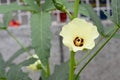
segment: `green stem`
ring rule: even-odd
[[[68,10],[65,10],[65,11],[68,15],[71,21],[73,18],[73,17]]]
[[[50,67],[48,62],[47,67],[47,77],[51,76],[50,75]]]
[[[33,54],[29,52],[22,44],[16,37],[16,36],[12,34],[9,30],[6,29],[7,33],[19,44],[21,48],[23,48],[31,57],[32,55]],[[43,70],[47,73],[47,71],[44,65],[41,63],[41,66]]]
[[[116,33],[119,29],[118,26],[116,30],[115,28],[115,30],[108,38],[102,45],[91,57],[83,66],[80,70],[75,78],[75,80],[79,77],[79,75],[83,70],[90,62],[100,51],[109,41]]]
[[[31,57],[32,55],[33,54],[29,52],[22,44],[16,37],[16,36],[12,34],[9,30],[6,29],[7,33],[20,45],[20,47],[24,49]]]
[[[75,19],[78,15],[79,3],[80,0],[75,0],[74,7],[74,14],[73,15]]]
[[[70,58],[70,65],[69,66],[70,68],[69,72],[70,70],[69,75],[69,80],[74,80],[74,76],[75,64],[75,57],[74,59],[75,55],[75,52],[71,51]]]
[[[91,50],[87,52],[86,53],[80,60],[76,65],[78,65],[89,56],[92,51],[96,49],[96,48],[102,40],[104,38],[101,37],[94,48]]]

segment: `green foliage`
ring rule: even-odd
[[[21,69],[23,66],[28,66],[28,65],[33,63],[37,60],[33,58],[31,58],[29,59],[24,61],[16,65],[17,64],[12,65],[8,68],[11,68],[6,72],[6,76],[7,80],[31,80],[26,72],[22,72],[24,71]],[[11,78],[11,76],[12,76],[12,77]]]
[[[78,13],[89,17],[89,14],[87,10],[84,6],[84,4],[80,4],[79,7]],[[66,2],[64,2],[64,4],[67,10],[70,10],[68,11],[73,12],[74,9],[73,4],[74,6],[74,2],[70,2],[69,4],[66,0]]]
[[[120,25],[120,3],[119,5],[120,1],[120,0],[112,0],[111,4],[112,12],[112,19],[115,24]]]
[[[45,2],[42,6],[43,11],[49,11],[57,9],[56,8],[54,5],[53,0],[45,0]],[[59,4],[64,5],[68,2],[66,0],[54,0]]]
[[[23,72],[20,67],[16,65],[17,66],[12,66],[9,70],[7,74],[7,80],[31,80],[28,76],[28,74]]]
[[[44,4],[42,6],[43,11],[49,11],[57,9],[56,8],[54,5],[53,1],[51,0],[46,0]],[[65,0],[56,0],[56,2],[61,4],[65,6],[67,10],[70,10],[68,11],[73,12],[73,8],[74,2],[69,2],[69,3]],[[89,16],[87,9],[84,7],[84,4],[80,4],[79,7],[78,13],[79,12],[81,14],[86,15],[84,16]]]
[[[9,25],[9,23],[12,19],[12,13],[10,12],[6,13],[5,13],[3,17],[3,22],[4,23],[0,22],[0,29],[2,30],[6,30]]]
[[[33,7],[31,6],[24,5],[22,6],[17,4],[19,3],[14,2],[16,3],[12,3],[8,5],[3,4],[1,5],[0,6],[0,13],[4,14],[10,12],[16,11],[19,10],[23,10],[35,12],[38,12],[39,10],[38,6],[36,6],[35,3]]]
[[[26,5],[27,3],[26,7],[29,8],[31,8],[33,10],[31,11],[38,12],[40,11],[39,4],[38,6],[35,2],[35,0],[23,0]]]
[[[0,80],[8,80],[6,78],[2,77],[0,77]]]
[[[31,80],[28,75],[27,73],[23,72],[21,68],[24,66],[28,66],[28,65],[33,63],[37,60],[35,58],[31,58],[24,61],[20,63],[16,64],[13,63],[13,61],[17,58],[23,53],[27,50],[23,49],[21,49],[17,51],[8,61],[4,61],[3,57],[0,52],[0,80]],[[32,47],[29,47],[25,49],[30,50],[31,50]],[[7,72],[6,69],[6,68],[9,68]]]
[[[49,56],[50,56],[50,37],[51,37],[50,33],[51,35],[50,30],[51,21],[50,14],[45,12],[41,12],[41,13],[32,14],[31,21],[31,32],[32,30],[31,36],[32,40],[32,44],[35,48],[35,52],[39,57],[41,61],[44,65],[47,65]]]
[[[18,3],[12,3],[8,5],[4,4],[0,5],[0,13],[3,13],[4,14],[8,12],[11,12],[21,9],[21,6],[18,5]]]
[[[120,34],[118,33],[116,33],[113,37],[113,38],[120,39]]]
[[[0,22],[0,30],[2,30],[6,29],[6,26],[5,28],[2,22]]]
[[[22,67],[23,66],[27,66],[35,62],[37,59],[33,58],[29,58],[31,59],[28,59],[18,64],[18,65]]]
[[[42,6],[43,11],[48,11],[56,9],[54,5],[52,0],[45,0],[45,2]]]
[[[2,55],[1,54],[0,52],[0,78],[5,77],[5,67],[4,69],[5,65],[5,62]]]
[[[7,60],[6,65],[7,66],[11,65],[11,64],[14,60],[25,52],[27,51],[25,50],[29,51],[34,48],[30,46],[29,46],[27,47],[26,48],[26,49],[21,48],[21,50],[20,48],[17,52],[13,53],[15,54],[13,55]]]
[[[55,68],[54,73],[50,76],[49,80],[68,80],[69,72],[69,62],[64,62],[66,63],[62,63],[61,65],[56,65]]]
[[[91,6],[92,5],[86,4],[84,4],[84,6],[87,10],[91,19],[93,22],[97,27],[99,33],[103,36],[105,36],[104,33],[104,27],[102,23],[101,22],[101,21],[98,16],[95,12]]]
[[[35,0],[23,0],[23,2],[27,4],[32,6],[33,5],[35,4]]]
[[[4,25],[4,27],[8,27],[9,25],[9,23],[12,19],[12,14],[13,13],[9,12],[5,14],[4,15],[3,19]]]
[[[31,31],[32,45],[33,47],[30,46],[26,48],[25,49],[23,45],[23,48],[19,50],[6,61],[4,61],[3,57],[0,53],[0,80],[31,80],[28,75],[28,73],[24,72],[21,68],[24,66],[28,66],[28,65],[33,63],[37,60],[35,58],[31,58],[27,59],[20,63],[15,64],[13,61],[25,52],[29,52],[32,48],[33,49],[39,58],[41,62],[41,76],[39,80],[68,80],[69,74],[69,66],[75,67],[73,66],[75,65],[69,65],[69,62],[62,63],[61,65],[56,65],[53,73],[49,75],[49,68],[47,71],[48,61],[49,63],[50,51],[50,45],[51,35],[50,31],[51,21],[50,11],[55,10],[59,10],[67,13],[70,19],[71,15],[73,19],[74,15],[69,12],[74,13],[76,12],[72,10],[75,10],[74,4],[73,2],[69,2],[69,4],[67,0],[45,0],[45,3],[41,4],[40,1],[41,0],[22,0],[23,2],[24,3],[20,5],[17,3],[12,3],[7,5],[5,4],[0,5],[0,13],[5,15],[4,16],[3,18],[3,22],[4,23],[0,22],[0,29],[9,31],[8,30],[9,23],[12,19],[12,14],[14,11],[21,10],[27,11],[31,12],[31,17],[30,21],[31,27]],[[114,34],[114,38],[120,38],[120,34],[119,33],[115,34],[116,32],[113,33],[113,31],[118,31],[115,28],[115,27],[110,28],[106,30],[105,30],[103,25],[97,14],[96,14],[91,6],[87,4],[81,3],[78,10],[79,14],[86,15],[84,16],[90,17],[90,18],[97,27],[97,28],[99,32],[102,36],[108,36],[108,40],[104,43],[90,59],[85,65],[86,66],[97,54],[113,36]],[[108,17],[112,18],[112,21],[119,26],[120,26],[120,4],[119,6],[120,0],[112,0],[112,13],[113,13],[112,17],[108,15]],[[76,80],[80,80],[79,75],[80,74],[75,75],[75,74],[72,76],[76,76],[79,78]],[[20,46],[22,45],[17,41]],[[82,69],[86,68],[84,67],[84,65]],[[111,35],[112,33],[112,37]],[[74,70],[72,71],[74,72]],[[75,78],[71,78],[73,79]],[[8,68],[10,69],[7,69]]]

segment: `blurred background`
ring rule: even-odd
[[[111,39],[111,40],[102,50],[92,61],[81,74],[81,80],[119,80],[120,78],[120,40],[113,38],[115,39]],[[63,62],[68,60],[69,58],[68,48],[63,45],[62,44],[62,39],[59,35],[60,29],[61,31],[61,26],[68,22],[69,20],[67,15],[66,14],[56,10],[51,13],[52,19],[52,23],[50,27],[52,33],[51,48],[51,52],[50,56],[51,68],[53,72],[53,70],[55,65]],[[13,20],[18,21],[19,21],[20,25],[16,28],[13,28],[12,25],[9,28],[10,31],[17,36],[17,37],[25,46],[29,46],[31,44],[30,29],[30,19],[31,15],[29,12],[23,11],[16,11],[15,14],[18,14],[14,16]],[[20,49],[20,46],[4,31],[0,31],[0,51],[3,56],[5,60],[8,60],[16,51]],[[81,0],[81,2],[88,3],[92,5],[94,9],[95,12],[97,13],[101,20],[104,25],[108,27],[111,26],[111,22],[110,21],[104,13],[103,11],[107,11],[110,15],[112,15],[110,6],[111,0]],[[22,4],[23,3],[19,0],[0,0],[0,4],[9,4],[12,2],[16,2],[16,1],[20,4]],[[17,59],[16,58],[15,63],[21,62],[21,61],[26,59],[29,56],[26,53],[22,55]],[[38,80],[39,72],[31,72],[30,75],[31,76],[33,80]],[[84,55],[79,52],[78,52],[76,56],[76,58],[79,58]],[[84,18],[89,20],[90,19],[80,14],[78,15],[80,18]],[[3,14],[0,14],[0,21],[2,21]],[[75,0],[68,0],[68,2],[72,2]],[[44,0],[41,0],[42,3],[44,3]]]

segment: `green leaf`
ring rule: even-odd
[[[15,2],[16,3],[12,3],[8,5],[4,4],[0,5],[0,13],[4,13],[2,14],[9,12],[15,11],[21,9],[21,6],[17,5],[19,4]]]
[[[45,0],[45,2],[42,6],[43,11],[48,11],[56,9],[54,5],[52,0]]]
[[[104,10],[102,10],[109,20],[110,19],[112,22],[113,20],[109,12]]]
[[[57,9],[56,8],[54,5],[53,1],[51,0],[45,0],[45,2],[42,6],[43,11],[49,11]],[[56,0],[56,2],[61,4],[66,5],[67,1],[68,0]]]
[[[1,53],[0,54],[0,77],[4,77],[5,75],[5,62]]]
[[[81,14],[89,17],[89,14],[87,10],[84,6],[84,4],[80,4],[79,7],[78,13],[80,13]],[[67,1],[66,5],[65,5],[68,10],[73,12],[74,8],[73,5],[74,7],[74,2],[70,2],[69,4]]]
[[[23,2],[29,5],[34,5],[35,4],[35,0],[23,0]]]
[[[5,30],[7,28],[5,27],[4,27],[3,23],[0,22],[0,30]]]
[[[56,9],[54,5],[52,0],[46,0],[44,5],[42,7],[44,11],[56,10],[54,9]],[[73,5],[74,7],[74,2],[69,2],[66,0],[57,0],[57,2],[63,4],[67,9],[68,10],[72,12],[73,12],[74,8]],[[79,12],[81,14],[86,15],[84,16],[89,16],[88,12],[83,5],[85,4],[80,4],[79,9],[78,13]]]
[[[23,0],[27,5],[27,7],[32,9],[33,11],[38,12],[39,12],[40,8],[39,7],[35,2],[35,0]]]
[[[108,37],[113,33],[113,31],[117,28],[113,26],[115,25],[110,25],[109,28],[105,28],[105,32],[107,38]],[[120,39],[120,33],[119,32],[117,33],[113,36],[113,38]]]
[[[12,19],[12,14],[13,13],[9,12],[5,14],[4,15],[3,19],[4,25],[4,27],[8,27],[10,22]]]
[[[37,13],[32,15],[31,20],[31,28],[32,34],[31,32],[32,40],[32,45],[37,48],[35,48],[35,52],[39,57],[39,58],[43,64],[43,65],[47,65],[50,54],[50,40],[51,36],[50,33],[51,35],[50,31],[51,21],[50,14],[45,12],[41,13]]]
[[[27,66],[34,63],[37,59],[33,58],[32,58],[29,59],[24,61],[20,63],[19,62],[19,66]]]
[[[29,78],[28,74],[22,71],[20,67],[16,65],[17,66],[12,66],[8,71],[7,76],[7,80],[33,80]]]
[[[33,7],[33,8],[29,6],[21,6],[17,4],[19,3],[14,2],[16,3],[12,3],[8,5],[4,4],[0,5],[0,13],[3,13],[4,14],[8,12],[12,12],[17,10],[21,10],[32,11],[38,11],[38,7],[36,10],[35,8],[37,7]]]
[[[8,80],[6,78],[2,77],[0,77],[0,80]]]
[[[101,21],[98,16],[95,12],[91,6],[92,5],[86,4],[84,4],[84,6],[87,10],[89,14],[89,15],[93,22],[97,27],[99,33],[103,36],[105,36],[104,33],[104,27],[102,23],[101,22]]]
[[[112,18],[115,24],[116,23],[118,25],[120,25],[120,3],[119,5],[120,1],[120,0],[112,0],[111,4],[112,12]]]
[[[48,80],[47,76],[46,78],[46,74],[42,69],[41,71],[41,75],[39,79],[40,80]]]
[[[112,37],[115,38],[120,39],[120,34],[118,33],[117,33]]]
[[[64,62],[66,63],[62,63],[61,65],[56,65],[55,68],[54,72],[49,78],[49,80],[68,80],[69,74],[69,62]]]
[[[26,48],[26,50],[22,48],[23,49],[18,50],[15,54],[10,57],[6,63],[6,66],[10,65],[12,62],[14,60],[18,57],[25,52],[26,52],[27,49],[29,51],[34,48],[30,46]]]

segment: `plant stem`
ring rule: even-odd
[[[9,30],[6,29],[7,33],[20,45],[20,47],[24,49],[31,57],[32,55],[33,54],[29,52],[22,44],[16,37],[16,36],[12,34]]]
[[[91,57],[83,66],[80,70],[75,78],[75,80],[79,77],[79,75],[83,70],[90,62],[100,51],[109,41],[116,33],[119,29],[119,28],[118,26],[115,30],[108,38],[101,46]]]
[[[50,75],[50,68],[49,63],[48,61],[47,68],[47,77],[51,76]]]
[[[75,57],[74,59],[75,55],[75,52],[71,51],[70,58],[70,64],[69,65],[70,69],[69,72],[70,70],[69,75],[69,80],[74,80],[74,76],[75,64]]]
[[[16,36],[12,34],[9,30],[6,29],[7,33],[20,45],[20,47],[24,49],[31,57],[32,55],[33,54],[29,52],[22,44],[16,37]],[[47,73],[47,71],[44,65],[41,63],[41,66],[43,70]],[[49,73],[49,72],[48,71],[48,73]]]
[[[68,15],[71,21],[73,18],[73,17],[67,9],[66,12]]]
[[[86,53],[80,60],[76,65],[78,65],[85,59],[89,56],[92,51],[96,49],[97,45],[101,42],[103,38],[101,37],[94,48],[91,50],[87,52]]]
[[[80,0],[75,0],[74,7],[74,14],[73,15],[75,19],[78,15],[79,3]]]

